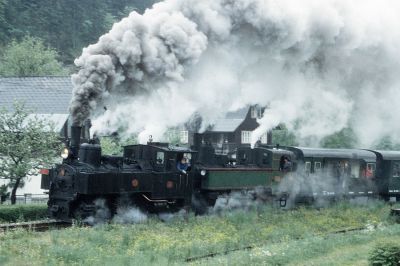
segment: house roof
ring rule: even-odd
[[[4,77],[0,78],[0,108],[4,107],[8,109],[12,109],[14,100],[21,101],[25,103],[26,108],[30,109],[37,114],[69,114],[68,108],[72,95],[72,84],[69,76],[58,77],[56,76],[50,76],[48,77]]]
[[[217,119],[215,123],[211,126],[209,130],[206,131],[211,132],[232,132],[236,130],[245,119],[249,110],[249,107],[245,107],[236,111],[227,113],[225,117],[220,119]]]

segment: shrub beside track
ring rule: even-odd
[[[31,204],[25,205],[0,205],[0,223],[15,222],[19,222],[37,220],[41,220],[47,217],[47,205],[43,204]]]

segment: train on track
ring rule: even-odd
[[[253,148],[249,146],[238,147],[233,154],[217,155],[211,145],[203,144],[193,149],[171,146],[166,143],[150,142],[145,145],[130,145],[124,147],[123,156],[102,155],[100,144],[80,143],[81,127],[71,127],[72,135],[68,145],[62,152],[63,162],[42,172],[41,188],[49,190],[48,210],[51,217],[59,220],[68,221],[85,218],[94,215],[96,211],[96,200],[102,199],[112,214],[116,212],[118,207],[122,202],[134,205],[148,212],[159,212],[167,210],[191,209],[198,213],[204,213],[207,207],[213,205],[219,197],[236,191],[247,192],[264,201],[273,201],[284,207],[290,198],[293,201],[312,201],[322,198],[378,197],[393,201],[400,200],[400,151],[382,151],[355,149],[324,149],[259,145]],[[176,167],[184,157],[191,165],[183,171]]]

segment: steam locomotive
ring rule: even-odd
[[[171,146],[166,143],[150,142],[145,145],[130,145],[124,147],[123,156],[102,155],[100,145],[92,143],[80,144],[81,127],[72,127],[69,145],[62,152],[63,162],[42,173],[41,189],[49,189],[48,211],[51,217],[61,220],[84,219],[95,214],[97,209],[96,200],[103,199],[111,214],[115,213],[121,201],[136,206],[148,212],[159,212],[167,210],[191,209],[198,213],[203,213],[208,206],[212,206],[220,196],[236,191],[258,191],[253,195],[267,201],[279,202],[279,206],[285,206],[289,199],[302,200],[313,200],[323,197],[337,198],[342,197],[374,196],[392,200],[400,200],[400,151],[380,151],[349,149],[319,149],[295,147],[277,147],[262,145],[252,148],[248,146],[237,147],[235,154],[216,154],[212,145],[202,144],[194,150],[187,148]],[[177,170],[176,164],[184,157],[188,159],[192,165],[185,172]],[[284,160],[290,162],[290,169],[283,169]]]

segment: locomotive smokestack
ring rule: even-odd
[[[78,158],[80,142],[81,131],[81,127],[79,126],[71,126],[71,135],[70,144],[70,148],[72,152],[73,158]]]

